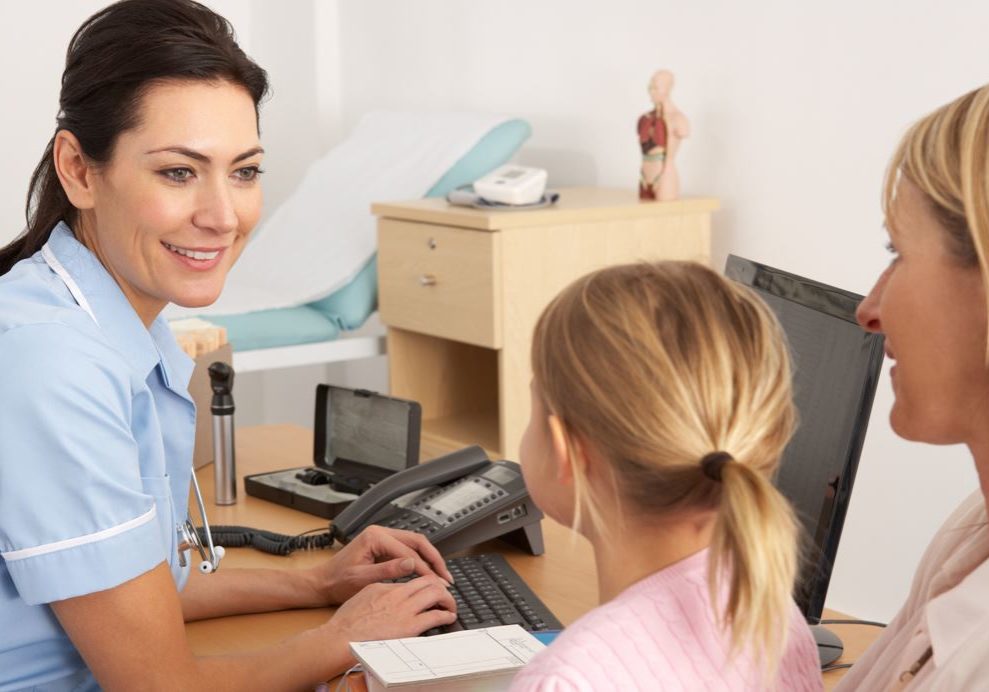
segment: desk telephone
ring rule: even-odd
[[[519,464],[509,461],[490,461],[482,449],[475,445],[398,472],[378,482],[336,516],[331,527],[331,535],[344,544],[371,523],[414,531],[425,535],[443,555],[450,554],[499,536],[534,555],[543,554],[544,548],[540,521],[543,515],[532,501],[525,486]]]

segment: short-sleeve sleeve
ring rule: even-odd
[[[112,350],[78,330],[62,324],[37,324],[14,328],[0,335],[0,554],[20,596],[28,604],[46,603],[114,587],[153,568],[166,558],[153,497],[144,491],[139,466],[139,446],[131,426],[132,386],[128,368]]]

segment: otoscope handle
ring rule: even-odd
[[[208,369],[213,393],[211,404],[211,411],[213,415],[213,436],[215,499],[217,505],[228,505],[236,503],[236,479],[234,417],[235,408],[232,393],[234,370],[226,363],[218,361],[210,365]]]

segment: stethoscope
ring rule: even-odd
[[[184,568],[187,564],[186,552],[191,549],[195,549],[202,559],[198,566],[198,570],[204,574],[209,574],[214,572],[218,569],[220,561],[225,556],[225,548],[214,544],[197,478],[194,467],[191,477],[195,496],[199,510],[204,534],[206,541],[205,546],[199,534],[189,518],[182,522],[177,523],[179,565]]]
[[[202,574],[210,574],[217,570],[225,552],[223,547],[214,545],[200,488],[193,467],[191,476],[192,484],[202,523],[202,530],[205,537],[205,544],[188,516],[185,520],[176,524],[179,565],[184,568],[187,564],[186,552],[194,548],[202,559],[197,568]],[[83,310],[91,317],[99,328],[99,323],[84,294],[71,276],[59,261],[46,242],[41,251],[42,257],[54,273],[61,279],[72,296]]]

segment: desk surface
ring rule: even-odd
[[[211,524],[251,526],[289,534],[325,527],[325,522],[319,518],[245,495],[242,479],[244,475],[308,464],[312,462],[312,431],[298,426],[260,426],[238,429],[236,433],[236,459],[238,475],[238,503],[232,506],[218,507],[213,503],[214,493],[212,464],[197,471]],[[568,625],[597,604],[596,571],[589,543],[566,528],[548,519],[543,522],[546,554],[536,557],[497,541],[483,544],[468,552],[501,552],[521,576],[564,624]],[[189,623],[186,629],[193,651],[201,656],[254,650],[280,642],[288,637],[325,622],[334,609],[324,608],[228,617]],[[306,567],[328,558],[329,550],[294,554],[288,557],[279,557],[244,548],[228,550],[223,567],[282,568]],[[839,662],[854,661],[879,633],[874,627],[830,626],[845,644],[845,655]],[[825,689],[831,689],[841,677],[842,670],[825,674]],[[827,612],[826,617],[844,618],[840,613]]]

